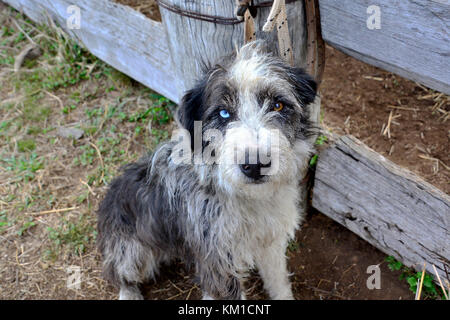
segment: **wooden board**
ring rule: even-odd
[[[8,4],[27,15],[36,22],[44,23],[48,21],[49,15],[62,28],[97,57],[124,73],[177,103],[179,98],[177,89],[174,85],[175,81],[175,75],[172,66],[164,26],[160,23],[150,20],[140,13],[128,7],[105,0],[3,0]],[[68,30],[66,26],[66,20],[69,16],[66,9],[71,5],[77,5],[81,10],[81,29]]]
[[[176,75],[176,85],[180,98],[187,89],[191,88],[202,73],[204,66],[220,62],[220,58],[231,53],[244,44],[244,24],[227,25],[215,24],[210,22],[189,18],[173,12],[160,5],[161,16],[166,29],[172,61]],[[307,37],[303,0],[287,4],[288,21],[294,56],[294,65],[305,68],[307,63],[306,47]],[[174,0],[163,0],[168,4],[187,11],[228,18],[234,18],[235,6],[236,1],[224,0],[208,0],[196,1]],[[261,31],[270,11],[270,7],[259,8],[255,21],[256,38],[266,40],[274,54],[278,54],[278,41],[276,31],[268,33]],[[310,105],[311,120],[318,123],[320,115],[320,98],[318,97],[314,103]],[[254,0],[255,5],[266,0]]]
[[[450,265],[450,197],[405,169],[401,168],[369,148],[352,136],[343,136],[333,145],[320,152],[315,177],[312,206],[357,234],[382,251],[419,270],[427,263],[427,271],[434,274],[431,264],[435,265],[440,275],[444,277],[443,264]]]
[[[450,94],[450,0],[380,0],[375,2],[368,0],[319,0],[322,31],[323,38],[331,45],[356,58],[365,62],[390,71],[439,91]],[[367,20],[369,16],[366,9],[371,5],[378,5],[380,9],[380,29],[369,30],[367,26]]]
[[[166,28],[174,66],[177,71],[177,78],[185,81],[177,85],[182,92],[192,86],[202,71],[203,65],[208,65],[218,62],[220,58],[233,52],[243,44],[244,36],[243,30],[244,24],[224,25],[194,19],[179,15],[160,6],[162,18]],[[306,45],[307,35],[304,20],[303,1],[299,1],[287,5],[289,27],[295,58],[295,65],[306,67]],[[235,0],[208,0],[196,1],[174,0],[164,0],[164,2],[182,9],[198,13],[230,18],[234,18]],[[278,55],[276,31],[269,33],[257,31],[257,39],[267,39],[274,53]],[[262,26],[265,22],[271,7],[258,9],[258,14],[255,20],[255,30],[262,30]],[[256,0],[256,4],[264,1]]]

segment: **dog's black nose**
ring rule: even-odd
[[[259,162],[256,164],[242,164],[241,163],[240,168],[243,174],[252,179],[257,180],[264,176],[263,172],[262,174],[262,169],[265,168],[270,168],[271,164],[270,162],[267,164],[263,164]]]

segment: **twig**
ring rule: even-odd
[[[187,296],[185,300],[189,300],[189,299],[191,295],[193,290],[198,288],[197,287],[195,284],[189,291]]]
[[[182,293],[187,292],[187,290],[183,290],[177,286],[171,281],[169,279],[169,281],[173,287],[175,287],[178,291]]]
[[[60,105],[61,109],[64,109],[64,105],[62,101],[58,96],[54,95],[51,93],[45,90],[42,90],[51,97],[58,101],[58,102]]]
[[[425,275],[425,271],[426,263],[424,263],[424,265],[421,278],[420,281],[420,285],[419,283],[417,298],[416,300],[420,300],[423,284],[424,277]]]
[[[390,137],[390,127],[393,115],[393,111],[391,110],[389,115],[388,122],[383,132],[384,137],[385,136],[387,135],[390,140],[391,135]]]
[[[426,160],[435,161],[437,165],[437,169],[439,166],[440,163],[447,171],[450,171],[450,167],[445,164],[444,162],[437,158],[432,157],[424,154],[420,154],[419,157]]]
[[[34,59],[38,57],[41,53],[40,49],[36,44],[32,43],[27,45],[26,45],[20,53],[15,57],[14,68],[14,72],[17,73],[20,69],[26,59]]]
[[[434,271],[436,275],[442,290],[446,299],[447,301],[448,299],[448,297],[445,289],[443,285],[439,275],[434,264],[433,265],[432,264]]]
[[[90,146],[93,146],[97,153],[101,164],[102,169],[102,173],[101,176],[100,181],[102,181],[104,176],[104,163],[102,158],[101,153],[97,146],[94,143],[90,142],[88,142],[92,145]]]
[[[306,287],[312,290],[323,294],[340,298],[344,300],[348,300],[350,299],[346,297],[334,292],[335,290],[333,289],[332,291],[328,291],[314,287],[307,285],[306,286]]]
[[[36,45],[35,41],[21,28],[17,21],[13,18],[11,18],[13,22],[16,26],[24,35],[32,44]]]
[[[35,213],[27,213],[30,215],[37,216],[47,214],[54,213],[58,213],[63,212],[70,211],[78,209],[78,207],[71,207],[69,208],[56,209],[50,210],[37,212]]]
[[[89,184],[81,180],[81,178],[79,179],[81,183],[87,187],[89,192],[95,197],[96,195],[95,193],[89,185]]]
[[[391,136],[390,132],[391,124],[392,123],[398,125],[400,124],[396,122],[392,120],[394,120],[397,118],[401,117],[401,114],[393,115],[393,110],[391,110],[389,115],[388,122],[383,132],[383,136],[384,135],[388,134],[387,135],[390,140]]]
[[[380,77],[367,76],[363,76],[363,78],[371,80],[379,81],[383,81],[384,79]]]
[[[402,110],[413,111],[417,111],[420,109],[416,108],[405,107],[390,105],[389,105],[386,107],[390,108]]]

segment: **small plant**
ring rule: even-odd
[[[43,161],[38,157],[36,153],[32,153],[29,157],[19,157],[13,156],[9,158],[0,159],[0,161],[7,163],[6,170],[11,171],[18,172],[18,181],[22,180],[29,181],[33,180],[36,175],[33,174],[44,167]]]
[[[172,120],[172,116],[169,110],[169,106],[174,106],[173,102],[164,97],[157,94],[151,93],[150,97],[154,102],[144,111],[139,112],[129,116],[125,118],[123,113],[119,113],[119,117],[126,119],[130,122],[137,122],[142,121],[148,119],[160,125],[163,125],[168,123]]]
[[[62,221],[62,225],[57,228],[48,227],[49,239],[53,241],[53,247],[51,252],[56,253],[60,251],[63,247],[67,247],[71,252],[77,255],[84,253],[86,247],[97,235],[92,223],[87,220],[86,216],[81,215],[78,220],[79,221],[74,222],[64,219]]]
[[[17,233],[20,236],[22,236],[25,232],[31,228],[36,225],[36,224],[31,217],[26,221],[25,221],[19,229]]]
[[[320,135],[316,140],[315,144],[318,145],[322,145],[329,140],[328,139],[325,135]]]
[[[1,211],[0,214],[0,234],[4,232],[8,226],[12,225],[11,224],[8,220],[8,218],[6,214],[6,211]]]
[[[319,135],[316,140],[315,143],[315,145],[319,145],[320,146],[324,144],[324,143],[328,141],[328,138],[324,135]],[[310,160],[309,165],[311,168],[315,166],[317,164],[318,158],[318,154],[315,154]]]
[[[406,267],[402,262],[398,261],[392,256],[389,256],[385,259],[388,264],[388,268],[393,271],[401,271],[400,280],[406,279],[410,289],[415,295],[417,291],[417,286],[422,276],[422,272],[416,272],[410,268]],[[422,291],[422,296],[426,299],[445,299],[441,289],[436,286],[433,280],[433,277],[426,273],[425,273],[423,282]]]
[[[310,167],[314,167],[316,164],[318,159],[318,155],[316,153],[310,160],[309,165]]]
[[[32,139],[25,139],[17,142],[17,147],[20,153],[21,152],[25,152],[34,151],[36,147],[36,144],[34,140]]]
[[[293,239],[290,242],[289,240],[288,246],[287,248],[288,252],[294,253],[298,251],[300,247],[299,243]]]

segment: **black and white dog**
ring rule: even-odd
[[[159,264],[180,258],[194,268],[205,298],[234,299],[245,298],[241,284],[248,270],[256,266],[272,299],[293,299],[287,267],[286,248],[301,220],[304,209],[304,187],[299,182],[305,176],[309,159],[313,150],[312,125],[309,108],[316,95],[316,83],[301,69],[291,67],[266,51],[262,42],[252,42],[208,71],[196,87],[186,93],[179,107],[177,118],[182,134],[158,147],[152,156],[126,167],[123,174],[114,180],[98,212],[98,244],[104,260],[104,272],[107,279],[120,288],[120,299],[142,299],[138,285],[157,274]],[[188,149],[181,147],[184,143],[188,133]]]

